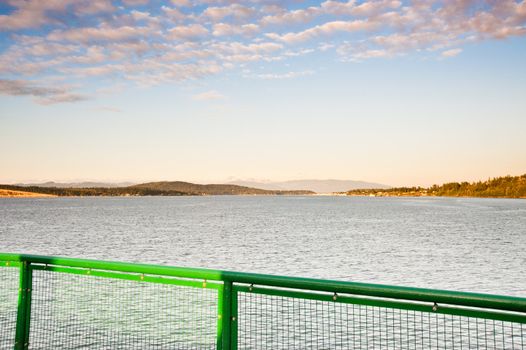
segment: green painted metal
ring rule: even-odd
[[[30,267],[30,262],[25,261],[19,266],[20,270],[19,278],[20,278],[19,290],[18,305],[16,329],[15,342],[15,350],[23,350],[28,349],[29,334],[30,326],[31,295],[32,283],[32,273]]]
[[[25,262],[26,261],[36,264],[44,264],[86,268],[104,270],[199,279],[221,281],[287,288],[350,294],[386,298],[438,303],[510,311],[522,312],[526,313],[526,298],[476,293],[394,286],[374,284],[294,277],[215,270],[128,263],[55,257],[13,254],[0,254],[0,260]]]
[[[216,329],[217,327],[216,345],[216,349],[220,350],[223,349],[223,312],[224,314],[223,299],[224,289],[222,285],[221,287],[218,291],[218,295],[217,316],[217,324]]]
[[[20,267],[20,285],[15,349],[27,349],[30,326],[32,270],[83,275],[150,283],[171,284],[188,287],[216,289],[218,293],[217,308],[217,348],[226,350],[237,349],[238,338],[238,293],[247,293],[378,307],[466,317],[526,324],[526,298],[462,292],[339,281],[292,277],[181,267],[177,267],[43,256],[0,253],[0,267]]]
[[[33,288],[32,279],[32,272],[30,263],[27,263],[25,267],[26,271],[26,301],[25,299],[26,305],[25,311],[24,342],[24,349],[29,349],[30,329],[31,316],[32,286]]]
[[[223,280],[221,274],[222,272],[217,270],[177,267],[143,264],[103,261],[99,260],[77,259],[71,258],[16,254],[10,254],[0,253],[0,260],[20,262],[28,261],[32,264],[50,265],[71,267],[86,268],[94,270],[101,270],[125,272],[141,274],[159,275],[166,276],[219,281]]]
[[[217,289],[222,288],[222,283],[214,282],[209,282],[205,280],[193,280],[172,278],[139,274],[112,272],[82,268],[75,268],[55,266],[45,265],[31,265],[31,270],[49,271],[72,274],[85,275],[89,275],[99,277],[110,278],[152,283],[169,284],[190,287],[198,288]]]
[[[222,293],[220,297],[221,299],[220,305],[221,315],[220,319],[221,321],[221,326],[220,331],[218,327],[219,336],[221,339],[221,349],[231,349],[231,325],[233,321],[232,316],[232,302],[233,286],[231,281],[225,281],[223,285]]]
[[[230,344],[230,350],[237,350],[238,340],[238,321],[239,323],[238,316],[238,293],[235,286],[232,287],[231,314],[231,330],[230,335],[231,339]]]
[[[0,258],[0,267],[8,267],[19,268],[21,264],[19,261],[7,261],[9,260],[3,261]]]
[[[394,300],[380,299],[339,295],[335,298],[334,294],[324,294],[300,291],[279,289],[264,288],[242,285],[235,285],[234,292],[252,293],[273,296],[323,301],[388,308],[450,315],[470,317],[483,319],[522,323],[526,324],[526,314],[511,312],[504,312],[492,311],[469,308],[463,308],[440,305],[435,305],[434,303],[408,302]]]

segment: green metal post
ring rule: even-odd
[[[231,350],[237,350],[238,340],[238,321],[239,323],[238,314],[238,291],[232,288],[231,309],[231,321],[232,319],[231,328],[231,335],[230,337],[231,341],[230,346],[231,344]]]
[[[32,276],[32,271],[30,267],[30,262],[24,261],[20,266],[20,278],[18,303],[15,343],[14,350],[24,350],[28,349],[29,345],[30,314],[31,302]]]
[[[223,288],[219,290],[218,301],[218,325],[217,329],[218,335],[218,349],[225,350],[231,350],[231,337],[232,309],[232,281],[224,281]]]
[[[222,350],[222,345],[223,323],[223,301],[224,287],[222,284],[221,286],[218,290],[217,313],[217,323],[216,330],[217,328],[216,345],[216,349],[221,350]]]

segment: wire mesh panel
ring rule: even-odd
[[[35,270],[33,274],[33,288],[31,314],[30,349],[78,349],[82,348],[101,349],[216,349],[217,297],[217,290],[164,284],[141,282],[117,279]]]
[[[526,349],[526,324],[506,322],[407,310],[324,301],[242,292],[238,292],[238,349]]]
[[[0,267],[0,350],[13,349],[15,342],[15,337],[17,312],[19,281],[19,269],[11,267]]]

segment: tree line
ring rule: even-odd
[[[60,196],[169,196],[190,195],[187,193],[178,191],[160,190],[148,188],[119,187],[113,188],[100,187],[94,188],[62,188],[50,187],[30,186],[0,185],[0,189],[20,191],[45,194]]]
[[[349,195],[364,195],[387,196],[440,196],[463,197],[480,197],[503,198],[526,198],[526,174],[519,176],[508,176],[493,178],[486,181],[471,182],[453,182],[440,185],[434,185],[428,188],[420,187],[402,187],[387,189],[377,189],[351,190],[346,193]]]
[[[102,187],[80,188],[58,187],[32,186],[4,185],[0,185],[0,189],[8,190],[21,191],[59,196],[165,196],[228,195],[304,195],[315,194],[311,191],[295,191],[273,190],[266,190],[241,186],[225,184],[219,184],[203,185],[177,181],[171,182],[154,182],[123,187]]]

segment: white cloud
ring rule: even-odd
[[[109,41],[114,42],[131,39],[136,39],[140,37],[155,36],[155,29],[146,26],[138,27],[131,26],[113,27],[104,24],[98,27],[91,27],[77,28],[66,30],[57,30],[53,31],[48,35],[48,39],[54,41],[63,41],[80,42],[85,43],[95,41]]]
[[[101,106],[94,109],[94,110],[102,112],[120,113],[124,112],[120,109],[115,107],[107,106]]]
[[[322,12],[320,8],[314,7],[309,7],[311,8],[295,10],[287,12],[285,11],[272,15],[265,16],[261,20],[261,25],[278,25],[294,23],[306,23],[311,20],[317,16]]]
[[[300,32],[293,32],[281,35],[274,33],[270,33],[266,34],[269,38],[291,44],[307,41],[322,36],[329,36],[338,32],[353,32],[367,30],[371,30],[379,25],[377,23],[361,20],[353,20],[351,21],[334,21],[315,26]]]
[[[187,7],[191,5],[191,2],[188,0],[171,0],[172,4],[179,7]]]
[[[460,54],[463,50],[459,48],[455,48],[457,49],[453,49],[447,50],[442,52],[441,55],[443,57],[449,58],[450,57],[454,57]]]
[[[124,4],[125,4],[129,6],[145,5],[148,4],[149,0],[122,0]]]
[[[192,96],[192,99],[196,101],[206,101],[224,99],[225,97],[224,95],[215,90],[212,90],[201,93]]]
[[[209,7],[202,12],[203,16],[207,17],[215,21],[219,21],[227,17],[232,17],[236,19],[242,19],[252,17],[257,11],[253,8],[234,3],[228,6],[222,7]]]
[[[285,25],[293,23],[307,23],[322,15],[344,16],[363,17],[368,17],[375,16],[384,11],[395,9],[401,6],[401,1],[393,0],[383,0],[365,1],[358,5],[355,0],[341,1],[328,0],[321,3],[320,6],[311,6],[303,9],[299,9],[288,11],[281,11],[277,10],[274,14],[265,16],[261,20],[261,25]]]
[[[255,24],[233,25],[225,23],[218,23],[213,26],[213,36],[230,36],[237,35],[250,36],[256,34],[259,30],[259,26]]]
[[[25,46],[21,46],[17,48],[21,54],[29,56],[49,56],[64,55],[80,51],[80,47],[77,45],[57,43],[53,43],[42,41],[40,41],[33,44]]]
[[[268,80],[285,79],[298,78],[296,77],[308,76],[314,74],[314,71],[310,70],[305,70],[307,71],[301,71],[282,73],[270,73],[251,75],[246,76],[261,79]]]
[[[209,30],[200,24],[192,24],[185,26],[183,25],[175,27],[169,30],[169,34],[170,38],[175,39],[180,39],[178,40],[184,39],[184,40],[201,38],[209,34]]]
[[[114,12],[116,9],[112,4],[110,0],[93,0],[89,1],[86,1],[84,6],[78,6],[74,13],[80,15],[87,15],[108,12]]]
[[[352,8],[350,11],[351,14],[357,16],[373,16],[378,14],[387,9],[396,9],[402,5],[402,1],[392,0],[380,0],[378,1],[366,1]]]
[[[179,21],[183,21],[185,18],[186,17],[182,12],[175,8],[165,7],[167,6],[162,6],[161,8],[164,13],[172,20]]]
[[[0,15],[0,30],[14,30],[28,28],[37,28],[46,24],[55,23],[55,21],[46,14],[51,11],[60,12],[64,11],[72,2],[71,0],[52,0],[48,1],[32,0],[27,1],[12,1],[11,5],[15,6],[16,10],[12,14],[6,15]]]

